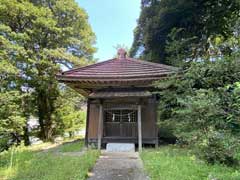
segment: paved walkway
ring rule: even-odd
[[[92,172],[89,175],[91,176],[87,179],[90,180],[149,180],[149,178],[144,174],[143,169],[143,165],[141,160],[139,157],[138,153],[134,152],[135,153],[125,152],[107,152],[103,151]]]

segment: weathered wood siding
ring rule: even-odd
[[[88,137],[90,139],[97,139],[98,126],[99,114],[99,106],[98,104],[94,104],[90,102],[89,109],[90,107],[89,114],[89,122]]]
[[[143,143],[153,143],[156,138],[156,112],[156,108],[155,99],[153,98],[148,98],[141,100],[142,108],[142,133]],[[98,129],[99,109],[99,104],[95,102],[90,102],[89,109],[90,107],[89,114],[89,123],[88,136],[89,142],[93,142],[97,140]],[[124,102],[122,98],[118,101],[115,100],[109,103],[108,101],[108,107],[111,103],[116,106],[120,103],[126,103],[126,101]],[[129,104],[133,104],[137,102],[136,100],[130,99],[131,100],[127,100]],[[137,129],[137,127],[134,127],[133,131],[137,133]],[[136,134],[134,138],[133,138],[135,142],[137,138],[137,134]],[[128,127],[126,127],[126,131],[130,131]],[[124,136],[121,138],[124,139]]]
[[[142,109],[142,133],[143,139],[154,138],[155,138],[156,134],[156,119],[155,113],[156,115],[156,109],[155,100],[153,99],[147,99],[144,104],[145,104]]]

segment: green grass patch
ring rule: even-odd
[[[59,152],[77,152],[81,151],[84,146],[84,141],[82,140],[78,140],[73,142],[69,142],[62,144],[59,148]]]
[[[56,153],[50,151],[47,153],[40,152],[29,150],[29,148],[23,147],[19,147],[14,150],[13,154],[12,163],[11,160],[11,151],[5,152],[0,154],[0,179],[3,180],[82,180],[86,179],[88,171],[92,168],[96,161],[100,153],[96,150],[88,150],[81,156],[74,156],[60,155]],[[79,148],[79,145],[74,145],[65,147],[64,145],[60,148],[64,147],[63,150],[65,152],[70,152],[71,148],[75,152],[75,148]]]
[[[145,150],[141,153],[141,157],[144,163],[145,170],[146,170],[152,180],[240,180],[240,172],[239,168],[237,169],[231,168],[221,165],[210,165],[198,159],[188,150],[180,148],[173,146],[168,146],[164,147],[161,147],[157,149]]]

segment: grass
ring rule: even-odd
[[[59,148],[59,152],[77,152],[81,151],[84,146],[84,141],[82,140],[78,140],[73,142],[67,143],[66,143],[60,146]]]
[[[88,150],[81,156],[74,156],[60,155],[51,150],[47,153],[36,151],[36,147],[35,149],[23,147],[19,147],[14,149],[14,151],[8,151],[0,154],[0,180],[85,180],[87,176],[88,172],[94,165],[100,153],[96,150]],[[64,145],[60,145],[59,150],[63,152],[75,152],[80,150],[78,149],[84,146],[79,141],[72,143],[68,143]],[[13,152],[12,165],[11,164],[11,152]]]
[[[145,150],[141,153],[141,157],[144,163],[145,169],[151,178],[153,180],[240,180],[240,169],[229,168],[222,165],[209,165],[204,162],[197,159],[189,150],[178,148],[174,146],[165,146],[167,147],[162,147],[158,149]]]

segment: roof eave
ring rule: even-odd
[[[127,76],[123,77],[119,76],[113,77],[90,77],[72,76],[58,75],[56,76],[59,82],[60,81],[65,81],[63,82],[70,81],[80,81],[78,82],[85,81],[100,81],[98,82],[105,81],[111,82],[120,81],[126,81],[149,80],[155,80],[170,76],[171,75],[176,73],[170,72],[166,73],[157,75],[153,75],[137,76]]]

